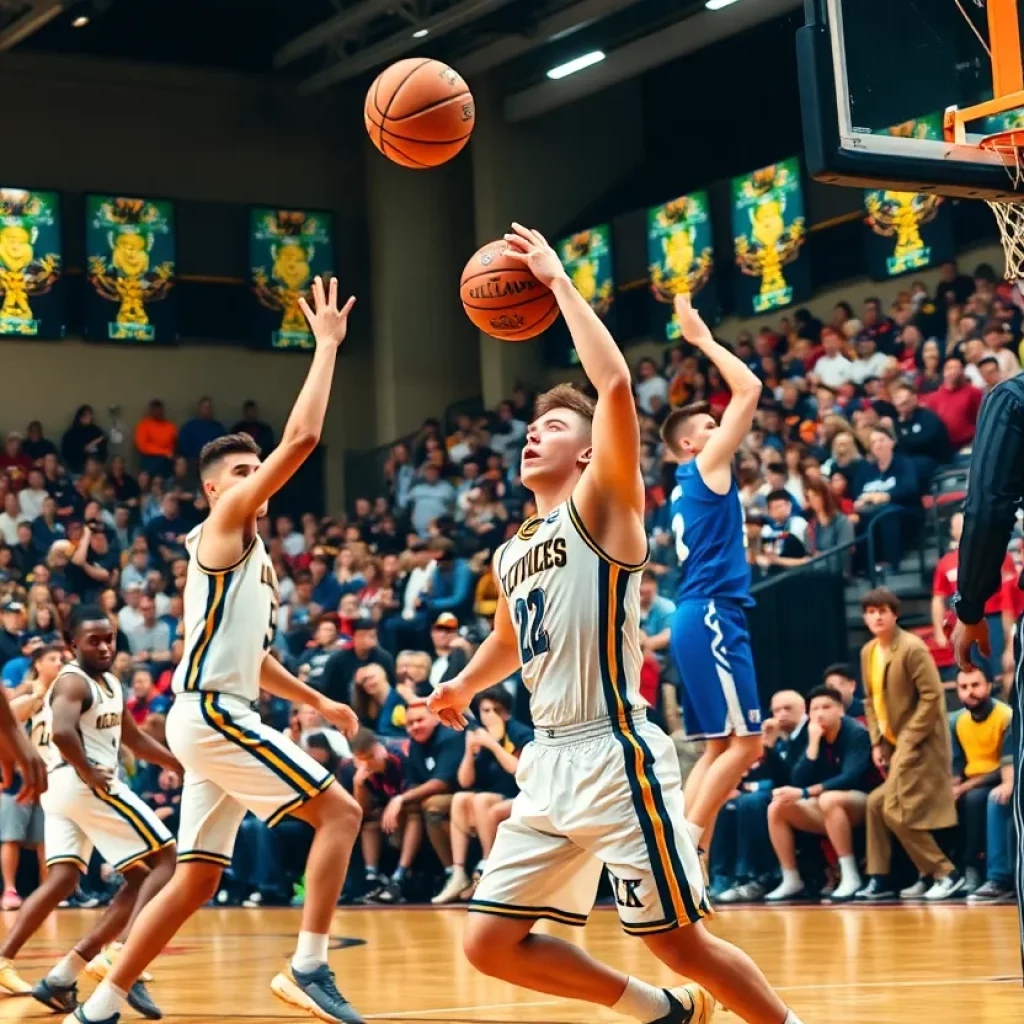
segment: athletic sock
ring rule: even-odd
[[[365,876],[367,880],[374,881],[379,877],[379,871],[377,865],[366,865],[365,870]]]
[[[670,1003],[665,991],[633,977],[629,977],[624,992],[611,1008],[614,1011],[633,1018],[645,1024],[658,1020],[667,1015],[670,1009]]]
[[[391,877],[391,881],[399,885],[405,878],[407,874],[407,869],[400,865],[396,869]]]
[[[841,884],[844,886],[851,884],[860,882],[860,876],[856,858],[851,855],[839,857],[839,864],[841,872]]]
[[[73,949],[52,968],[46,976],[47,980],[62,987],[67,987],[73,984],[87,964],[86,960]]]
[[[303,973],[310,973],[327,962],[329,935],[300,931],[298,937],[296,951],[290,964],[294,970]]]
[[[704,826],[699,826],[687,820],[686,820],[685,824],[695,847],[699,847],[703,835],[705,830]]]
[[[95,1022],[104,1021],[119,1012],[121,1004],[127,994],[107,980],[103,980],[81,1008],[81,1014],[89,1021]]]
[[[794,1014],[792,1010],[789,1010],[787,1016],[783,1022],[783,1024],[802,1024],[801,1020]]]

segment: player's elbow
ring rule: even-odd
[[[309,455],[320,442],[320,432],[301,427],[290,432],[285,441],[289,448],[304,457]]]
[[[600,397],[614,399],[624,397],[632,401],[632,381],[627,367],[623,362],[623,367],[612,371],[602,380],[601,384],[597,389]]]
[[[755,406],[759,400],[763,389],[763,381],[751,373],[750,377],[742,386],[737,389],[737,394],[733,397],[740,397],[752,402]]]

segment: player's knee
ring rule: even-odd
[[[733,738],[734,749],[739,751],[747,767],[751,766],[762,757],[764,750],[763,737],[759,734]]]
[[[511,949],[520,939],[518,932],[514,935],[506,928],[501,927],[509,923],[479,914],[468,914],[463,939],[464,953],[472,966],[482,974],[495,977],[503,977],[503,967],[507,967]]]
[[[317,828],[325,825],[349,833],[357,833],[363,820],[363,810],[357,801],[340,786],[335,785],[329,787],[308,805],[309,809],[315,813],[317,820],[314,824]]]
[[[180,891],[183,901],[199,907],[211,901],[217,895],[223,870],[220,866],[199,861],[191,861],[184,863],[178,863],[174,876],[176,893]]]
[[[70,863],[59,863],[49,868],[47,881],[55,893],[60,895],[62,900],[68,897],[76,890],[81,876],[77,865]]]
[[[162,880],[161,884],[165,884],[173,876],[176,865],[177,851],[175,843],[171,844],[159,850],[147,860],[146,865],[152,873],[157,874]]]

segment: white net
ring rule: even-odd
[[[1020,281],[1024,278],[1024,203],[1001,201],[988,201],[999,226],[1005,258],[1005,276],[1007,280]],[[1011,131],[985,139],[984,147],[997,154],[1002,160],[1015,190],[1020,191],[1024,178],[1024,132]]]

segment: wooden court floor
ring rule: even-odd
[[[1023,1024],[1024,1004],[1015,907],[947,907],[726,909],[720,912],[710,927],[747,949],[806,1024]],[[339,909],[331,960],[343,991],[367,1016],[409,1022],[458,1022],[462,1024],[590,1024],[624,1019],[603,1008],[552,999],[480,977],[464,960],[459,947],[464,915],[459,909]],[[153,967],[152,993],[171,1024],[252,1024],[308,1019],[278,1002],[269,991],[268,982],[292,950],[299,919],[295,910],[206,910],[199,914]],[[579,942],[600,959],[653,982],[671,986],[677,980],[650,955],[640,941],[623,935],[612,910],[598,909],[585,930],[540,926]],[[62,911],[52,917],[18,962],[24,976],[33,982],[86,929],[94,911]],[[28,999],[0,999],[0,1020],[54,1020],[47,1010]],[[721,1010],[715,1019],[729,1024],[739,1019]],[[129,1010],[123,1020],[138,1020]]]

